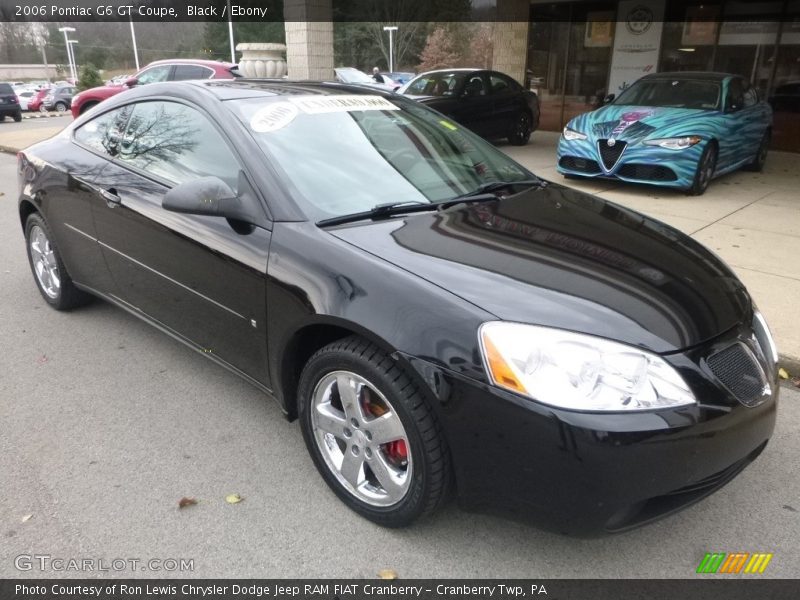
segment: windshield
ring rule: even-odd
[[[521,181],[531,179],[531,174],[491,145],[448,119],[410,100],[369,95],[290,96],[285,100],[243,99],[229,102],[231,107],[290,185],[304,210],[315,221],[369,210],[379,204],[396,203],[435,203],[477,191],[487,183],[498,181]]]
[[[344,83],[375,83],[373,78],[356,69],[350,68],[343,68],[335,70],[339,79]]]
[[[419,96],[454,96],[457,92],[460,84],[467,75],[465,72],[437,72],[423,75],[411,82],[403,93]]]
[[[644,106],[716,110],[720,110],[721,90],[720,82],[691,79],[640,79],[620,94],[612,104]]]

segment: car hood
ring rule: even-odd
[[[100,86],[81,91],[76,96],[86,97],[90,96],[107,98],[129,89],[127,86],[121,85],[115,85],[113,86],[108,85],[104,86]]]
[[[691,133],[692,126],[703,122],[713,115],[719,115],[718,111],[710,110],[622,105],[611,104],[594,111],[580,115],[567,124],[572,129],[590,135],[596,139],[614,138],[625,140],[643,139],[658,130],[660,135],[678,135]]]
[[[362,222],[329,230],[334,236],[434,283],[503,320],[543,325],[596,335],[662,353],[685,349],[717,336],[742,321],[750,309],[750,300],[745,289],[729,268],[709,250],[672,227],[631,210],[556,184],[547,185],[502,200],[459,205],[440,212],[418,213],[383,221]]]

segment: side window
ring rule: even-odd
[[[474,74],[469,77],[464,88],[464,95],[472,97],[473,96],[483,96],[487,94],[485,82],[483,76],[479,74]]]
[[[751,107],[756,105],[759,101],[757,89],[749,85],[748,85],[744,94],[744,107]]]
[[[209,175],[219,177],[236,192],[240,166],[226,142],[207,118],[196,109],[176,102],[153,101],[139,103],[135,105],[120,145],[119,159],[174,184],[178,184]]]
[[[103,114],[83,125],[75,131],[74,138],[77,142],[95,150],[113,157],[118,154],[120,141],[131,110],[131,106],[126,106]]]
[[[730,81],[728,89],[728,95],[726,105],[726,110],[740,110],[743,106],[744,101],[743,92],[742,80],[738,78],[735,78]]]
[[[490,79],[490,84],[492,93],[505,93],[518,91],[519,85],[504,75],[497,73],[491,73],[489,77]]]
[[[138,81],[138,85],[144,85],[146,84],[167,81],[171,67],[170,65],[162,65],[146,70],[137,77]]]
[[[213,70],[207,67],[196,65],[176,65],[172,80],[181,80],[208,79],[213,75]]]

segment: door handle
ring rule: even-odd
[[[108,206],[112,208],[121,204],[121,199],[114,188],[109,188],[108,190],[104,189],[100,189],[99,193],[105,200]]]

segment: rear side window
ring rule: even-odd
[[[131,111],[130,105],[105,113],[78,128],[74,135],[75,141],[98,152],[114,157],[119,153],[119,146],[126,123]]]
[[[177,184],[206,176],[216,176],[225,181],[235,192],[238,182],[239,164],[226,142],[207,117],[194,108],[175,102],[151,101],[136,103],[121,142],[118,159],[164,180]]]
[[[174,72],[173,79],[178,80],[207,79],[213,75],[213,70],[207,67],[196,65],[177,65]]]
[[[11,85],[7,83],[0,83],[0,94],[15,94]]]

